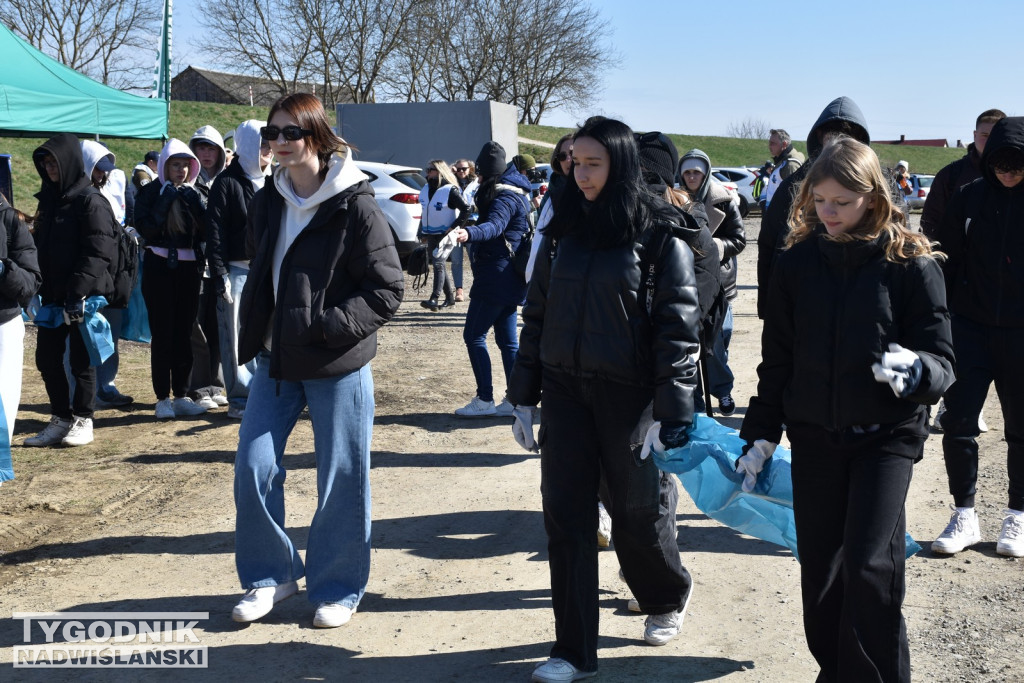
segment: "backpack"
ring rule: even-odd
[[[113,227],[116,244],[114,257],[111,261],[108,268],[113,284],[113,290],[109,298],[108,308],[123,308],[127,306],[139,275],[139,248],[137,239],[122,226],[114,222]]]

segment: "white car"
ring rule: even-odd
[[[356,160],[355,165],[368,176],[378,203],[389,222],[399,255],[403,259],[417,247],[419,243],[416,237],[421,217],[421,207],[419,201],[419,191],[427,183],[421,169],[384,163]]]
[[[935,175],[917,174],[911,174],[908,178],[912,192],[906,198],[909,208],[914,209],[922,209],[927,197]]]
[[[739,199],[741,216],[746,217],[751,207],[756,207],[758,198],[753,196],[752,192],[758,169],[754,169],[743,167],[712,167],[712,175],[719,180],[726,184],[735,186]]]

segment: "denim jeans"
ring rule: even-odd
[[[430,255],[433,275],[433,283],[431,296],[431,300],[438,301],[443,291],[446,301],[451,301],[454,297],[454,289],[452,283],[452,278],[447,269],[446,260],[434,256],[433,253],[443,238],[443,234],[431,234],[426,236],[427,240],[427,248]]]
[[[245,409],[249,393],[250,386],[256,367],[255,359],[243,365],[237,365],[237,348],[239,324],[238,318],[242,292],[249,272],[246,268],[228,265],[228,276],[233,302],[229,304],[221,297],[217,296],[218,335],[220,346],[220,353],[225,390],[230,405],[237,408]]]
[[[729,303],[721,329],[712,346],[711,353],[707,355],[706,361],[708,366],[709,383],[710,394],[719,399],[731,394],[734,383],[734,375],[728,365],[728,351],[733,329],[733,316],[731,304]]]
[[[451,275],[456,289],[463,289],[463,271],[464,253],[465,249],[463,244],[458,244],[450,254],[451,270]]]
[[[355,609],[364,593],[369,576],[371,511],[370,486],[370,447],[374,410],[373,380],[369,364],[339,377],[299,381],[278,381],[269,377],[269,354],[262,354],[258,359],[245,413],[239,431],[239,444],[235,462],[234,494],[236,509],[236,567],[243,589],[278,585],[301,578],[305,572],[308,599],[313,603],[336,602]],[[312,424],[317,472],[318,504],[309,529],[305,566],[285,530],[284,482],[287,474],[282,459],[288,438],[302,410],[308,405]]]
[[[483,401],[493,401],[493,389],[490,357],[487,348],[487,335],[490,328],[494,327],[495,341],[500,349],[507,388],[509,378],[518,348],[517,327],[517,306],[491,303],[477,297],[471,298],[467,312],[463,334],[477,386],[476,395]]]

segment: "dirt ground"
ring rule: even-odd
[[[238,426],[219,411],[190,420],[156,422],[145,345],[123,345],[120,388],[138,399],[129,409],[98,412],[94,444],[81,448],[13,449],[17,478],[0,489],[0,680],[136,680],[144,673],[133,669],[12,669],[13,646],[21,643],[21,622],[10,619],[13,612],[209,611],[196,632],[209,650],[208,669],[148,671],[145,677],[160,680],[298,680],[436,681],[449,680],[527,681],[534,665],[546,657],[553,635],[537,458],[517,448],[507,419],[457,420],[451,411],[469,400],[475,388],[460,333],[467,304],[434,315],[417,305],[424,294],[410,291],[397,317],[379,333],[380,351],[374,363],[377,409],[373,447],[373,563],[367,593],[351,623],[338,629],[314,630],[305,591],[281,604],[265,619],[247,626],[231,622],[230,611],[240,594],[233,563],[232,469]],[[664,648],[651,648],[642,641],[643,617],[628,612],[614,552],[602,551],[600,670],[605,681],[811,681],[817,672],[802,635],[798,564],[787,550],[735,533],[700,514],[683,492],[678,515],[679,550],[696,583],[683,634]],[[915,679],[923,681],[1024,681],[1024,563],[994,554],[1006,489],[1004,425],[993,391],[984,412],[990,431],[980,438],[982,457],[978,503],[985,542],[951,559],[930,554],[927,545],[948,521],[948,496],[938,436],[929,439],[908,500],[908,529],[927,549],[908,562],[907,618]],[[738,428],[754,386],[761,326],[754,312],[757,217],[752,215],[747,224],[751,245],[742,256],[732,353],[738,411],[723,423]],[[288,445],[286,497],[290,532],[302,552],[317,498],[310,423],[301,419]],[[25,385],[14,443],[44,427],[48,414],[45,396],[33,360],[35,334],[30,330],[25,355]]]

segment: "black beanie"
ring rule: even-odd
[[[642,134],[635,134],[637,142],[641,167],[643,171],[657,175],[664,184],[669,187],[673,187],[678,157],[678,153],[672,141],[662,133],[656,131]]]
[[[485,178],[502,175],[506,168],[506,154],[504,148],[498,143],[493,140],[484,144],[475,162],[477,175],[482,178]]]

